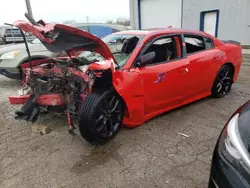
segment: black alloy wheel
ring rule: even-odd
[[[212,91],[212,95],[215,97],[220,98],[225,96],[228,95],[231,90],[231,89],[233,82],[233,71],[232,67],[228,65],[224,65],[220,70],[215,81]]]
[[[100,135],[101,135],[105,138],[109,138],[113,136],[118,130],[120,126],[122,118],[122,107],[121,100],[116,96],[107,96],[109,97],[105,98],[101,106],[100,113],[99,117],[96,120],[95,125],[96,123],[96,128]]]
[[[112,90],[107,91],[101,91],[95,92],[88,94],[88,95],[83,103],[81,108],[81,112],[79,116],[79,130],[83,138],[89,142],[97,143],[98,144],[102,144],[107,142],[115,137],[119,130],[121,126],[123,117],[123,101],[120,96]]]

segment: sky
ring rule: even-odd
[[[114,20],[120,17],[129,18],[129,0],[68,0],[30,0],[34,19],[38,20],[42,19],[47,22],[62,22],[66,20],[75,20],[78,22],[85,22],[88,16],[89,22],[104,22],[108,20]],[[24,13],[27,12],[25,0],[4,0],[1,2],[0,21],[0,25],[3,25],[5,23],[12,23],[17,20],[25,20]]]

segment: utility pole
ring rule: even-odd
[[[26,1],[26,5],[27,9],[29,15],[33,18],[32,10],[30,0],[24,0]]]

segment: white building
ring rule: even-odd
[[[130,0],[130,10],[131,24],[132,28],[137,29],[160,28],[165,28],[169,26],[177,28],[200,30],[207,32],[223,40],[236,40],[246,45],[250,45],[250,0]]]

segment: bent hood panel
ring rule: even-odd
[[[92,35],[91,34],[73,27],[68,26],[60,24],[45,24],[45,26],[41,25],[32,25],[31,23],[23,21],[17,21],[13,24],[26,32],[32,33],[35,36],[40,39],[43,44],[49,51],[53,52],[57,52],[68,51],[68,52],[76,50],[87,50],[97,52],[105,58],[107,59],[110,58],[114,59],[113,55],[107,45],[99,38]]]

